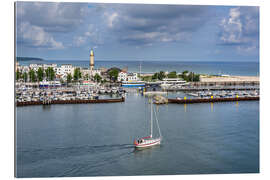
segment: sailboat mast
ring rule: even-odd
[[[140,64],[140,72],[139,76],[141,77],[141,61]]]
[[[150,136],[152,139],[152,128],[153,124],[152,126],[153,122],[152,124],[153,115],[153,111],[152,113],[153,109],[152,104],[152,98],[151,101],[151,122],[150,120],[151,126],[150,124],[151,130]]]

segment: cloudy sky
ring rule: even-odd
[[[16,34],[17,56],[38,57],[50,60],[88,60],[90,48],[94,49],[96,60],[130,60],[189,61],[259,61],[259,7],[213,6],[162,5],[128,4],[105,4],[83,3],[67,3],[21,2],[17,2],[16,7]]]

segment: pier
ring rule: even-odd
[[[200,103],[223,102],[240,101],[259,101],[259,97],[234,97],[232,98],[205,98],[189,99],[168,99],[168,103],[183,104]]]
[[[85,104],[106,103],[112,103],[125,102],[125,98],[123,96],[122,98],[114,99],[101,99],[85,100],[52,100],[48,102],[45,103],[41,101],[36,101],[22,102],[18,102],[17,101],[16,106],[20,106],[37,105],[43,105],[58,104]]]
[[[260,88],[256,86],[205,86],[201,87],[188,87],[172,88],[168,88],[164,90],[169,92],[174,91],[210,91],[208,90],[213,91],[223,91],[221,90],[230,91],[246,91],[255,90],[259,90]]]

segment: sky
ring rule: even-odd
[[[16,2],[16,55],[24,57],[37,57],[49,60],[89,60],[90,49],[94,50],[96,60],[121,61],[252,61],[259,62],[259,7],[251,6],[210,6],[134,4],[112,4],[90,3],[70,3],[48,2]]]

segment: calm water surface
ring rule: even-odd
[[[135,138],[149,135],[149,121],[150,115],[148,99],[137,94],[129,94],[124,103],[106,104],[85,104],[17,107],[17,177],[24,177],[84,176],[141,175],[182,174],[215,173],[259,173],[259,101],[206,104],[193,104],[183,105],[171,104],[158,107],[159,121],[163,137],[162,145],[139,151],[133,149],[132,144]],[[157,134],[156,127],[153,134]]]

